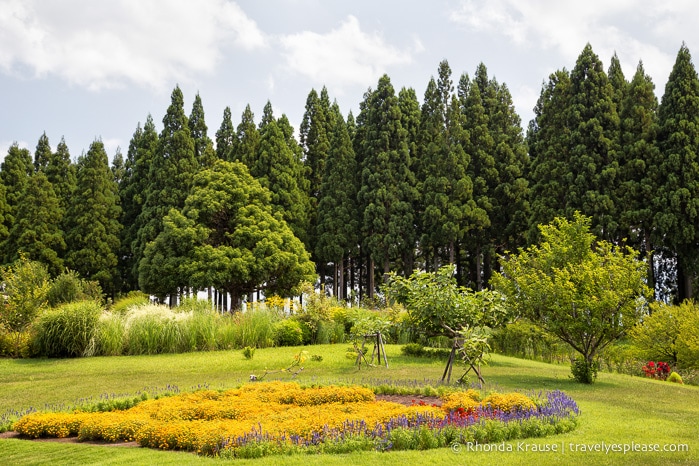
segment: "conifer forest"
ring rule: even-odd
[[[99,138],[77,158],[61,138],[53,150],[48,134],[41,134],[34,151],[11,145],[0,167],[0,264],[10,264],[22,257],[43,263],[53,277],[68,269],[87,280],[96,281],[108,297],[139,290],[162,299],[202,290],[227,296],[233,308],[256,293],[293,296],[303,282],[312,282],[337,298],[356,301],[376,299],[387,273],[409,276],[416,269],[432,271],[453,263],[458,283],[476,290],[486,289],[502,258],[538,240],[538,225],[578,213],[590,217],[596,237],[618,245],[633,246],[651,266],[648,283],[658,296],[678,301],[695,296],[699,271],[699,78],[686,45],[681,46],[661,97],[640,61],[633,76],[625,76],[615,54],[607,67],[587,44],[571,70],[561,69],[544,78],[532,121],[523,123],[516,113],[508,86],[489,76],[483,62],[471,73],[458,74],[443,60],[423,89],[397,88],[387,74],[361,96],[356,114],[342,110],[326,88],[309,90],[302,120],[296,130],[285,115],[275,115],[270,102],[262,109],[247,108],[237,117],[228,106],[217,123],[205,118],[203,99],[197,94],[190,110],[180,88],[175,86],[162,118],[149,115],[137,123],[126,153],[107,154]]]

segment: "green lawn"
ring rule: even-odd
[[[235,464],[275,465],[354,464],[538,464],[632,464],[636,465],[699,464],[699,388],[614,374],[601,373],[596,384],[586,387],[570,380],[568,367],[494,355],[490,364],[482,372],[490,385],[501,390],[533,390],[562,389],[576,400],[582,412],[578,429],[566,435],[507,443],[498,447],[514,451],[471,451],[465,444],[458,453],[448,449],[391,453],[365,452],[348,455],[306,455],[269,457],[258,460],[234,460]],[[40,409],[47,405],[70,406],[85,398],[99,399],[102,394],[131,395],[142,389],[164,389],[169,385],[187,391],[206,384],[211,388],[229,388],[246,382],[251,374],[261,375],[265,369],[278,369],[289,365],[298,348],[257,349],[252,360],[245,360],[240,351],[128,357],[92,358],[65,360],[0,360],[0,414],[35,407]],[[6,464],[222,464],[223,460],[197,457],[193,454],[156,451],[145,449],[0,439],[0,456]],[[363,368],[359,372],[345,356],[346,344],[303,347],[310,354],[323,355],[323,361],[305,361],[304,370],[295,378],[302,383],[352,382],[377,384],[392,381],[436,384],[443,369],[443,362],[401,356],[399,346],[387,345],[390,367]],[[590,452],[583,449],[646,447],[670,448],[678,444],[688,445],[688,452]],[[537,449],[558,449],[555,453],[531,451]]]

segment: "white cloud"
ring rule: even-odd
[[[338,27],[325,34],[307,31],[280,37],[287,66],[293,72],[307,77],[319,85],[325,85],[333,89],[333,92],[342,93],[344,87],[354,85],[370,86],[391,66],[412,63],[411,49],[401,50],[387,43],[379,33],[368,33],[361,30],[358,19],[350,14]],[[416,40],[414,44],[416,51],[420,50],[421,44]]]
[[[226,0],[200,0],[196,2],[185,0],[113,0],[109,2],[96,2],[88,0],[53,0],[49,2],[34,0],[0,0],[0,69],[7,73],[22,74],[28,70],[35,76],[56,75],[69,82],[92,89],[117,87],[129,82],[160,89],[170,87],[173,81],[186,80],[199,73],[212,73],[227,49],[233,48],[251,50],[267,46],[266,37],[236,3]]]
[[[583,2],[546,2],[534,0],[463,0],[450,16],[451,21],[480,32],[484,32],[503,36],[522,49],[537,50],[551,50],[557,52],[565,61],[558,66],[570,69],[585,45],[589,42],[599,57],[607,64],[615,51],[619,57],[626,76],[630,80],[639,60],[643,60],[647,72],[653,77],[656,84],[665,82],[682,41],[690,41],[699,47],[699,34],[689,37],[679,37],[687,31],[697,31],[693,23],[699,12],[699,4],[686,0],[663,2],[628,0],[587,0]]]

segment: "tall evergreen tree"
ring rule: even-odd
[[[620,61],[616,53],[613,54],[607,73],[608,78],[613,90],[613,101],[616,107],[618,114],[621,114],[621,110],[628,93],[628,89],[629,83],[626,79],[623,72]]]
[[[15,220],[9,233],[8,243],[13,245],[14,250],[12,254],[6,258],[8,263],[19,259],[22,253],[29,259],[45,264],[50,274],[55,276],[63,272],[63,262],[61,258],[66,246],[60,226],[62,217],[59,201],[51,184],[43,172],[39,171],[31,176],[27,182],[17,208]]]
[[[267,104],[259,134],[260,140],[256,157],[250,168],[250,174],[258,180],[262,186],[270,190],[272,194],[272,203],[275,212],[280,214],[298,238],[305,240],[308,227],[308,201],[307,195],[302,189],[298,182],[303,178],[303,167],[299,158],[299,154],[294,151],[282,129],[272,114],[271,106]]]
[[[130,141],[126,159],[124,164],[125,172],[119,186],[120,199],[122,210],[121,222],[123,226],[121,233],[121,248],[119,265],[123,291],[130,291],[138,288],[138,261],[136,254],[138,243],[138,232],[141,226],[141,222],[147,220],[141,215],[149,183],[149,170],[157,151],[158,135],[152,118],[149,114],[143,127],[139,123]]]
[[[495,159],[495,143],[490,131],[490,120],[484,104],[478,79],[469,83],[467,91],[459,90],[462,97],[462,110],[465,121],[464,125],[469,135],[468,143],[466,150],[470,156],[470,162],[467,172],[473,183],[473,196],[476,207],[471,218],[471,229],[465,241],[464,246],[468,254],[471,284],[478,290],[482,290],[488,277],[484,270],[484,264],[488,263],[486,258],[490,256],[490,237],[492,230],[492,224],[491,219],[494,215],[495,196],[494,192],[498,177],[498,172]],[[489,95],[492,90],[487,87],[487,78],[484,85],[485,95]],[[491,109],[494,102],[488,101]],[[464,86],[462,80],[459,87]]]
[[[364,95],[369,99],[364,106],[367,116],[362,116],[361,129],[362,139],[360,143],[362,156],[361,179],[362,183],[358,195],[360,206],[363,210],[362,232],[363,236],[363,244],[369,254],[368,277],[367,289],[369,297],[373,297],[375,285],[374,276],[374,264],[381,264],[384,274],[390,271],[391,261],[402,257],[406,250],[413,248],[414,244],[409,237],[403,235],[415,226],[413,206],[416,196],[414,175],[411,169],[407,130],[402,127],[400,106],[389,77],[385,75],[379,79],[377,89]]]
[[[197,93],[194,100],[193,107],[188,122],[191,135],[194,141],[195,157],[198,160],[201,167],[208,167],[212,166],[216,158],[216,153],[213,147],[213,141],[207,136],[208,128],[205,122],[205,117],[204,110],[200,95]]]
[[[318,205],[317,216],[317,238],[315,256],[321,261],[334,263],[333,295],[341,299],[346,299],[345,276],[345,260],[357,245],[358,217],[356,202],[356,184],[353,178],[347,174],[356,173],[356,162],[348,128],[344,121],[336,104],[330,109],[334,114],[334,127],[331,135],[330,146],[320,192],[322,196]]]
[[[420,207],[420,194],[417,188],[417,179],[415,173],[419,157],[418,150],[418,135],[420,124],[420,106],[414,88],[402,88],[398,94],[398,104],[401,115],[401,126],[405,131],[406,142],[408,149],[408,161],[401,169],[406,170],[405,179],[400,187],[406,201],[410,203],[405,219],[405,229],[402,240],[406,244],[401,249],[400,264],[404,276],[410,276],[414,270],[416,247],[419,240],[418,231],[418,214]]]
[[[56,195],[59,200],[61,210],[65,214],[76,187],[76,168],[71,159],[70,153],[64,138],[63,137],[57,146],[55,154],[53,153],[44,171],[48,180],[52,185]]]
[[[657,227],[658,244],[670,248],[677,256],[677,301],[694,297],[693,282],[697,274],[697,267],[699,256],[699,174],[699,80],[688,48],[684,43],[678,53],[658,109],[659,130],[658,141],[661,156],[657,172],[659,176],[654,205],[654,222]]]
[[[118,147],[113,158],[110,170],[112,171],[113,180],[117,185],[117,186],[121,184],[126,174],[125,161],[120,147]]]
[[[618,241],[618,212],[614,200],[618,178],[619,166],[617,161],[619,120],[614,101],[614,90],[603,68],[602,63],[588,43],[579,57],[571,73],[571,96],[566,119],[570,129],[570,174],[566,206],[567,214],[571,218],[575,210],[593,218],[593,227],[599,236],[609,241]]]
[[[248,104],[242,113],[241,120],[236,129],[236,134],[238,142],[234,147],[233,156],[233,161],[238,161],[244,164],[250,169],[256,159],[260,142],[260,135],[254,120],[254,115]]]
[[[619,160],[620,172],[619,192],[616,197],[620,205],[620,235],[635,249],[640,251],[644,255],[651,254],[654,249],[651,242],[651,236],[654,229],[653,222],[653,200],[656,196],[657,164],[660,160],[656,142],[658,129],[657,112],[658,105],[654,84],[643,68],[643,64],[640,61],[626,92],[620,107],[620,134],[621,148]]]
[[[494,143],[494,156],[497,179],[493,188],[493,212],[490,218],[493,248],[498,256],[525,245],[530,211],[529,194],[530,188],[526,173],[529,161],[520,119],[515,110],[511,95],[507,86],[492,79],[488,85],[495,91],[495,101],[489,116],[490,133]]]
[[[317,223],[318,225],[317,211],[319,203],[323,195],[321,191],[323,178],[325,174],[325,165],[330,149],[330,142],[332,127],[329,103],[325,99],[321,99],[315,89],[312,89],[307,97],[305,110],[299,130],[300,142],[303,152],[303,160],[308,187],[307,192],[309,199],[309,231],[307,236],[308,248],[311,252],[311,256],[316,265],[316,269],[323,284],[326,276],[325,263],[316,255],[318,238]],[[322,92],[328,95],[325,87]]]
[[[9,232],[5,223],[5,216],[7,212],[8,208],[6,200],[6,189],[4,185],[0,182],[0,246],[6,241],[9,234]]]
[[[530,122],[527,137],[530,159],[528,175],[531,185],[531,213],[529,222],[528,241],[532,243],[538,240],[538,225],[550,224],[555,217],[565,217],[566,198],[570,181],[568,160],[570,156],[570,131],[566,119],[566,110],[570,104],[570,74],[564,69],[552,73],[542,88],[541,94],[534,109],[535,118]]]
[[[37,171],[45,169],[48,165],[52,157],[52,151],[50,146],[49,139],[44,131],[38,142],[34,155],[34,170]]]
[[[66,233],[66,241],[69,251],[66,256],[66,265],[87,279],[98,281],[104,292],[113,295],[117,289],[119,275],[117,267],[120,243],[119,238],[121,227],[119,220],[121,213],[119,205],[118,189],[109,166],[109,161],[102,142],[97,140],[91,144],[87,153],[78,159],[77,168],[77,187],[67,214],[68,223],[70,228]]]
[[[232,161],[237,142],[237,137],[235,129],[232,122],[231,109],[227,106],[224,110],[222,122],[220,127],[215,136],[216,138],[216,157],[221,160]]]
[[[12,230],[20,201],[23,195],[26,186],[33,171],[33,165],[31,155],[28,149],[20,148],[16,142],[9,149],[0,167],[0,180],[6,190],[6,210],[4,216],[4,227],[8,232]],[[14,254],[17,247],[6,239],[1,245],[3,263],[9,263]]]
[[[195,156],[195,150],[183,104],[183,95],[178,85],[172,92],[171,103],[163,119],[163,129],[159,138],[156,153],[150,165],[146,198],[139,219],[140,226],[134,249],[135,261],[142,260],[146,245],[156,237],[163,229],[162,220],[172,208],[182,208],[192,182],[193,176],[200,166]],[[170,293],[171,300],[179,290],[173,289]]]

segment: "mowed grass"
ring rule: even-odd
[[[254,460],[234,460],[229,462],[244,465],[407,464],[538,464],[632,464],[636,465],[699,464],[699,388],[615,374],[601,373],[597,382],[589,387],[570,380],[568,367],[493,355],[490,364],[482,370],[490,388],[507,391],[513,390],[532,391],[560,389],[572,396],[581,408],[580,426],[573,432],[560,436],[511,442],[498,447],[514,451],[471,451],[467,444],[456,452],[451,449],[383,453],[361,452],[344,455],[311,455],[275,456]],[[322,361],[306,360],[304,368],[294,379],[302,383],[423,384],[436,384],[441,376],[444,362],[402,356],[398,345],[386,345],[390,367],[363,367],[359,371],[345,355],[347,344],[259,349],[252,360],[246,360],[240,351],[128,357],[103,357],[63,360],[0,360],[0,414],[49,405],[69,407],[84,399],[98,400],[101,395],[133,395],[140,390],[163,390],[168,386],[187,391],[203,386],[216,389],[230,388],[247,382],[251,374],[262,375],[266,369],[274,370],[289,366],[295,354],[302,350],[324,357]],[[198,457],[190,453],[157,451],[149,449],[4,439],[0,439],[0,457],[8,464],[219,464],[228,462],[218,459]],[[687,445],[688,452],[609,452],[572,451],[616,446],[669,448],[678,444]],[[292,380],[291,375],[281,372],[266,377]],[[557,448],[556,452],[535,452],[535,448]],[[464,369],[458,366],[453,373],[458,377]]]

